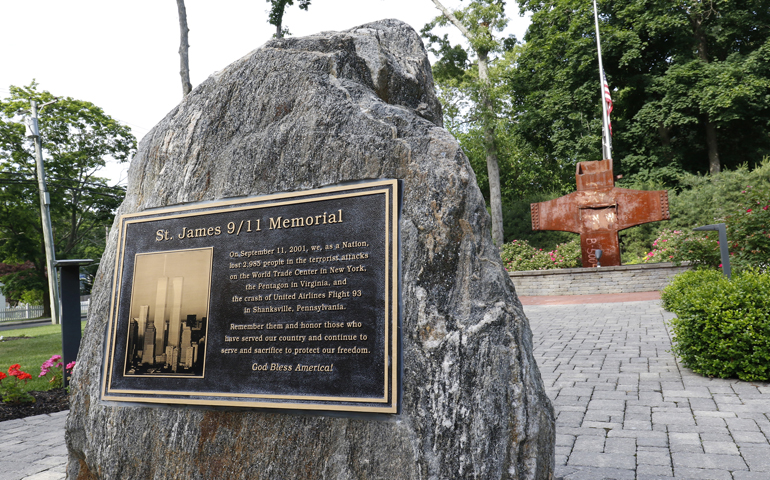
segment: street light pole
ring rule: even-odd
[[[54,245],[50,215],[50,196],[46,184],[41,142],[38,124],[38,106],[36,101],[30,100],[32,115],[30,121],[28,135],[33,137],[35,146],[38,184],[40,201],[41,216],[43,231],[48,279],[49,295],[51,306],[51,316],[52,324],[59,324],[60,320],[59,311],[59,296]],[[40,107],[44,106],[54,101],[45,103]]]

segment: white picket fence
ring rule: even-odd
[[[26,306],[9,307],[0,309],[0,323],[17,321],[36,318],[43,315],[43,305],[36,306],[24,305]],[[87,313],[89,305],[89,301],[81,301],[81,316],[85,316]]]

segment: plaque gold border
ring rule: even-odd
[[[364,413],[398,413],[400,390],[398,382],[400,345],[398,339],[400,278],[398,259],[400,250],[399,219],[399,180],[387,179],[301,191],[189,204],[121,215],[118,224],[118,249],[116,256],[108,324],[106,357],[103,362],[101,401],[243,407],[355,412]],[[384,283],[386,303],[384,313],[384,389],[382,398],[362,398],[308,395],[283,395],[213,392],[194,392],[147,390],[121,390],[111,388],[118,321],[117,317],[125,255],[126,227],[131,224],[166,219],[258,209],[342,198],[385,194],[385,258],[382,266],[387,269]],[[183,378],[197,378],[201,377],[177,376]]]

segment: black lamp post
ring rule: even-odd
[[[57,260],[55,266],[61,270],[61,317],[62,339],[62,359],[64,366],[64,386],[68,386],[68,379],[66,373],[66,365],[76,360],[79,349],[81,336],[80,284],[79,267],[93,263],[92,259],[79,259],[75,260]]]
[[[693,228],[694,231],[719,231],[719,239],[723,275],[731,279],[731,270],[726,232],[726,226],[723,222],[718,224],[714,224]]]

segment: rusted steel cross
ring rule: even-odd
[[[580,162],[577,166],[576,177],[577,191],[553,200],[531,204],[532,222],[532,230],[554,230],[571,232],[580,234],[583,267],[597,267],[595,250],[602,249],[601,266],[616,266],[621,264],[618,237],[618,231],[646,223],[669,219],[668,196],[667,191],[649,191],[622,189],[615,187],[612,160],[606,159],[599,161]]]

